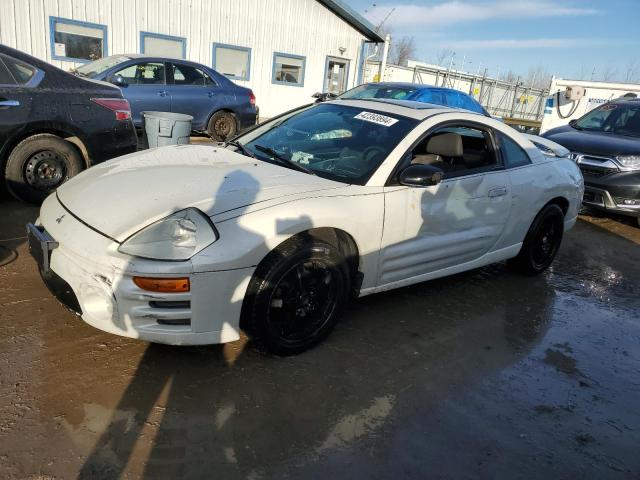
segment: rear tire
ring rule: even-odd
[[[8,191],[16,198],[27,202],[39,204],[52,192],[70,178],[83,170],[84,163],[80,154],[75,146],[59,137],[51,134],[37,134],[23,140],[10,152],[5,169],[5,180]]]
[[[296,354],[311,348],[329,336],[350,293],[350,275],[347,261],[333,245],[317,240],[296,238],[285,243],[270,253],[257,269],[250,283],[243,305],[241,324],[249,336],[263,346],[270,353],[283,356]]]
[[[518,256],[508,261],[509,268],[519,273],[530,276],[540,274],[551,265],[559,249],[563,235],[564,223],[564,214],[561,208],[555,204],[549,204],[542,209],[535,218],[526,236]]]
[[[233,137],[237,131],[237,124],[235,115],[226,111],[218,111],[213,114],[209,121],[207,130],[210,137],[215,141],[224,141]]]

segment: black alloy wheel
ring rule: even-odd
[[[271,252],[258,267],[250,283],[243,303],[241,325],[246,332],[269,352],[278,355],[292,355],[311,348],[328,336],[337,322],[340,313],[349,296],[351,276],[348,263],[336,247],[319,240],[300,238],[293,238]]]

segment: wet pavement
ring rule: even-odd
[[[244,478],[255,479],[398,478],[615,479],[640,478],[640,229],[615,219],[586,217],[566,236],[557,261],[545,275],[530,279],[511,274],[502,264],[361,299],[351,306],[330,338],[313,351],[282,360],[261,355],[244,340],[224,346],[171,348],[112,336],[89,327],[57,303],[46,291],[26,250],[23,224],[36,217],[38,209],[0,198],[0,479],[132,478]]]

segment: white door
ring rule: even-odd
[[[511,187],[508,173],[503,169],[491,135],[486,130],[464,127],[449,127],[433,133],[420,142],[406,162],[413,158],[413,164],[422,153],[429,157],[427,161],[418,163],[431,163],[445,169],[445,179],[437,185],[423,188],[418,187],[394,186],[385,187],[385,217],[379,268],[378,285],[383,285],[471,262],[491,251],[505,230],[511,208]],[[430,138],[441,133],[460,135],[464,151],[460,159],[428,152],[427,148]]]
[[[348,67],[349,63],[348,60],[331,57],[327,57],[324,84],[324,92],[339,95],[346,90],[348,75]]]

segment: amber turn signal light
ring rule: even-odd
[[[190,283],[189,278],[162,278],[140,277],[133,277],[133,282],[141,289],[154,292],[169,293],[175,293],[190,292]]]

